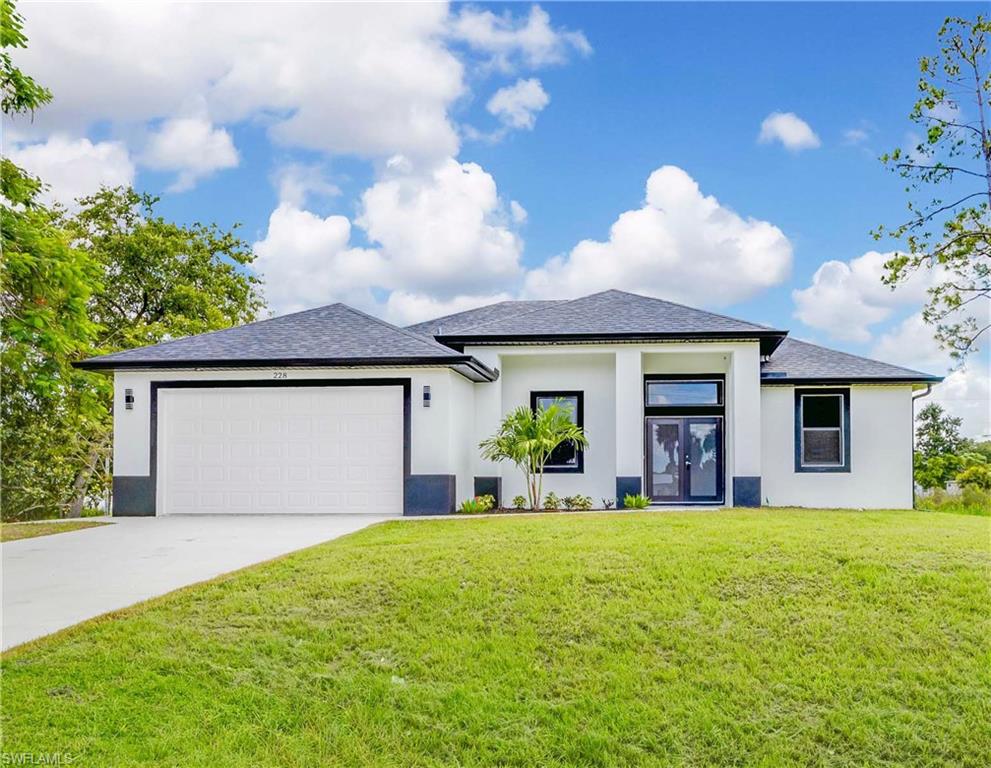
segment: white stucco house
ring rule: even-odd
[[[82,361],[81,368],[114,373],[114,515],[163,515],[181,513],[388,513],[412,515],[450,513],[461,500],[479,493],[494,493],[503,504],[525,491],[516,467],[482,460],[477,446],[512,408],[563,398],[591,441],[583,452],[566,445],[552,456],[544,491],[619,501],[628,493],[645,493],[656,505],[702,505],[903,508],[912,506],[913,397],[941,378],[786,338],[787,332],[653,298],[612,290],[566,301],[506,301],[402,329],[340,304]]]

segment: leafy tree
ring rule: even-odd
[[[966,441],[959,435],[962,421],[959,417],[950,417],[938,403],[930,403],[921,409],[917,417],[915,458],[914,462],[915,480],[924,488],[945,488],[947,483],[955,478],[963,465],[960,453],[966,445]]]
[[[553,451],[561,444],[572,441],[578,448],[587,448],[588,440],[582,429],[572,422],[569,409],[561,405],[562,400],[545,408],[532,409],[522,405],[505,417],[496,435],[485,440],[479,445],[483,457],[492,461],[510,460],[524,473],[530,509],[537,510],[541,508],[543,475],[545,466]]]
[[[94,285],[88,304],[89,317],[97,327],[91,353],[106,353],[228,327],[253,320],[263,305],[258,279],[243,269],[255,259],[249,244],[235,235],[212,224],[180,225],[166,220],[154,212],[158,198],[123,187],[103,190],[79,200],[80,211],[62,222],[77,248],[87,253],[98,267],[100,278]],[[93,476],[109,455],[112,442],[112,389],[108,378],[90,384],[88,395],[100,405],[86,422],[80,438],[87,446],[84,456],[78,461],[67,513],[80,514]]]
[[[60,213],[40,203],[42,183],[6,159],[0,160],[0,242],[4,251],[0,267],[0,304],[4,320],[0,336],[0,448],[0,469],[3,479],[2,509],[3,517],[52,514],[53,502],[72,481],[80,449],[80,429],[93,409],[93,402],[82,383],[85,377],[71,368],[70,361],[88,352],[98,329],[88,316],[87,305],[100,274],[87,253],[71,246],[68,234],[60,227]],[[5,117],[31,112],[51,100],[51,93],[13,65],[9,49],[26,46],[21,18],[9,0],[0,0],[0,104]]]
[[[909,202],[909,219],[895,226],[877,228],[874,237],[892,236],[903,241],[905,249],[886,263],[883,281],[894,288],[922,269],[936,272],[938,281],[931,290],[922,318],[936,328],[936,338],[959,360],[975,349],[978,340],[991,326],[991,214],[991,130],[988,107],[991,96],[991,78],[987,56],[987,36],[991,29],[991,22],[979,15],[974,21],[955,17],[947,18],[938,33],[941,48],[936,55],[920,58],[919,96],[908,118],[925,133],[913,150],[896,149],[880,159],[906,181],[906,192],[916,198]]]
[[[41,106],[51,101],[52,97],[51,91],[37,83],[13,64],[9,48],[26,48],[27,39],[23,32],[23,19],[17,12],[13,0],[0,0],[0,59],[0,106],[3,114],[8,116],[24,113],[32,113]]]
[[[984,463],[974,463],[967,467],[957,475],[956,479],[960,486],[965,487],[973,487],[985,491],[991,491],[991,465]]]
[[[125,188],[106,189],[79,201],[80,209],[74,216],[40,201],[43,183],[4,158],[0,163],[0,237],[4,253],[0,268],[0,299],[4,319],[0,341],[0,437],[3,486],[0,509],[3,519],[81,514],[85,500],[108,481],[101,468],[109,457],[112,434],[112,385],[109,377],[73,370],[71,363],[84,357],[230,326],[253,319],[263,304],[256,279],[244,270],[254,260],[250,247],[233,232],[200,223],[184,226],[168,222],[154,212],[157,199]],[[27,45],[20,18],[10,0],[0,0],[0,82],[4,117],[31,112],[51,100],[51,93],[14,66],[8,49]]]
[[[916,451],[926,457],[959,453],[965,446],[965,440],[960,436],[961,418],[949,416],[938,403],[933,402],[926,405],[920,410],[917,418],[916,437]]]

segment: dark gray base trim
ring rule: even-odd
[[[492,495],[495,499],[497,507],[501,505],[501,477],[483,477],[475,476],[474,481],[473,488],[475,496],[486,495]]]
[[[153,476],[113,476],[113,500],[112,513],[114,517],[137,516],[156,516],[155,481]]]
[[[733,498],[733,505],[737,507],[761,507],[761,476],[735,476],[732,478]]]
[[[404,516],[415,516],[449,514],[454,512],[456,500],[455,495],[456,479],[454,475],[410,475],[406,477],[404,487],[405,491]]]
[[[616,477],[616,508],[624,508],[623,500],[626,494],[635,495],[641,494],[642,484],[640,477]]]

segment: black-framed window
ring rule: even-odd
[[[723,404],[722,380],[698,379],[650,379],[646,380],[645,403],[648,407],[714,406],[719,406]]]
[[[850,392],[849,388],[823,389],[795,389],[795,472],[850,472],[850,409],[849,404]]]
[[[533,410],[546,409],[551,405],[556,404],[568,413],[572,421],[579,427],[583,427],[583,391],[532,391],[530,395],[530,405]],[[584,468],[584,452],[573,443],[568,441],[558,446],[551,454],[543,470],[548,473],[582,473]]]

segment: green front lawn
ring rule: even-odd
[[[106,522],[88,521],[72,521],[70,522],[7,523],[0,524],[0,541],[4,542],[50,535],[111,524]]]
[[[986,766],[991,752],[991,521],[985,518],[908,512],[884,513],[776,510],[489,518],[391,523],[199,586],[15,650],[3,659],[3,753],[70,753],[75,765],[290,766],[339,765],[689,765]]]

